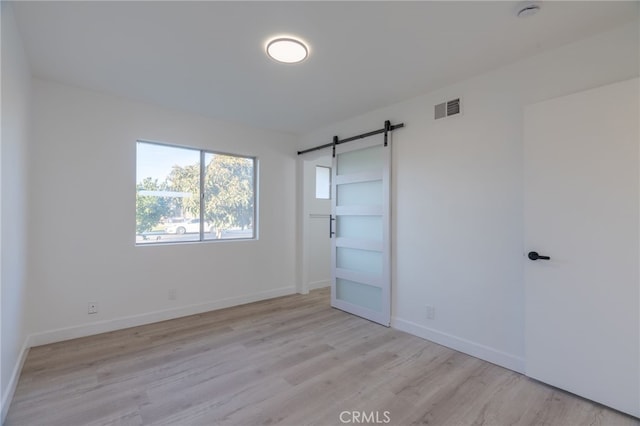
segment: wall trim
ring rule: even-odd
[[[11,377],[5,393],[2,398],[0,412],[1,410],[0,424],[4,424],[7,415],[17,387],[18,381],[26,359],[29,350],[31,346],[30,336],[26,336],[18,358],[11,375]]]
[[[297,291],[295,286],[288,286],[255,293],[248,295],[229,298],[191,305],[113,319],[94,322],[77,326],[62,328],[31,334],[29,338],[30,347],[53,343],[132,327],[168,320],[245,304],[293,294]]]
[[[525,362],[524,358],[509,354],[487,346],[446,333],[409,321],[395,317],[392,317],[392,327],[416,336],[450,348],[522,374],[525,374]]]
[[[319,281],[311,282],[307,284],[307,288],[308,290],[312,290],[331,286],[331,280],[323,280]]]

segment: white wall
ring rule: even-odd
[[[295,292],[295,256],[296,138],[290,135],[253,129],[35,79],[33,89],[34,124],[30,190],[31,204],[30,224],[31,234],[30,264],[36,265],[31,275],[33,344],[38,344],[212,309]],[[135,247],[135,156],[137,139],[159,141],[259,157],[259,240],[144,246]],[[99,314],[89,316],[86,309],[89,301],[99,302]],[[169,288],[177,288],[177,300],[168,300]]]
[[[2,42],[1,97],[2,97],[0,162],[1,200],[1,242],[0,246],[1,266],[0,283],[1,287],[0,388],[3,421],[16,385],[25,346],[27,333],[26,324],[27,241],[27,159],[30,119],[30,98],[31,82],[30,71],[10,5],[3,1],[0,5],[1,11],[1,36]]]
[[[394,132],[392,146],[393,163],[392,254],[392,306],[393,326],[518,371],[523,371],[524,334],[522,148],[522,111],[525,104],[638,76],[638,22],[538,55],[512,65],[434,92],[329,126],[304,136],[299,148],[305,148],[329,142],[334,134],[344,137],[383,127],[384,120],[406,123],[406,128]],[[463,114],[442,120],[433,121],[433,105],[457,97],[462,97]],[[425,304],[435,306],[435,320],[427,320]]]
[[[303,242],[304,246],[304,291],[324,287],[331,285],[331,241],[328,235],[329,231],[329,216],[331,212],[331,200],[319,199],[315,198],[316,166],[331,167],[332,158],[325,153],[322,157],[303,161],[304,175],[303,183],[304,187],[303,194],[304,211],[302,220],[304,228]]]

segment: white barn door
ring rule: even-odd
[[[390,290],[390,180],[391,150],[390,146],[384,146],[384,135],[380,134],[358,141],[336,146],[336,154],[333,161],[332,178],[332,268],[332,306],[386,326],[390,326],[390,313],[391,309]]]

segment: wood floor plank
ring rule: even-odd
[[[9,426],[200,425],[341,425],[341,419],[354,421],[350,414],[373,416],[357,424],[370,424],[390,418],[390,425],[428,424],[433,425],[473,425],[572,426],[577,425],[640,426],[640,420],[543,384],[511,371],[393,329],[389,329],[329,307],[329,290],[321,289],[306,295],[294,295],[34,348],[29,351],[5,424]]]

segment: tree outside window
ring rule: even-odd
[[[137,147],[136,238],[138,244],[169,242],[255,238],[255,158],[245,157],[139,141]]]

